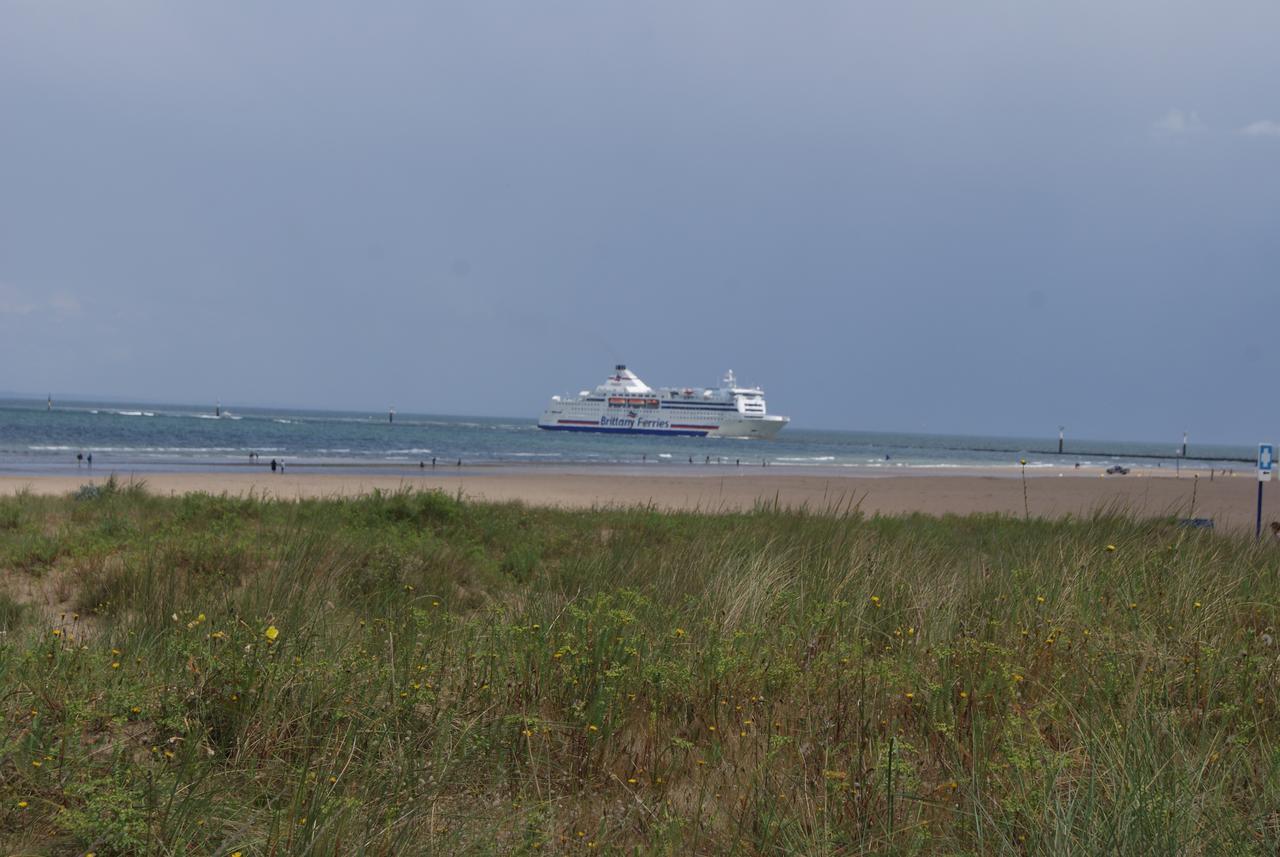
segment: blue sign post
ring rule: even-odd
[[[1275,458],[1273,445],[1268,443],[1260,443],[1259,447],[1257,464],[1258,484],[1256,523],[1255,532],[1255,539],[1260,538],[1261,534],[1263,489],[1264,483],[1270,480]]]

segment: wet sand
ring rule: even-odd
[[[477,501],[497,502],[518,501],[534,505],[573,508],[647,505],[666,510],[728,511],[748,509],[761,502],[828,511],[856,507],[869,514],[925,513],[933,515],[983,513],[1024,514],[1023,481],[1014,474],[976,475],[832,476],[725,468],[693,475],[644,473],[632,471],[574,472],[469,471],[415,475],[307,473],[150,473],[139,476],[150,492],[163,495],[197,492],[290,499],[356,496],[373,490],[436,489]],[[1257,483],[1251,473],[1231,476],[1131,474],[1127,476],[1102,476],[1098,471],[1040,470],[1026,479],[1026,507],[1032,517],[1086,516],[1102,508],[1122,508],[1140,516],[1212,517],[1219,529],[1253,530]],[[104,481],[108,473],[69,476],[0,476],[0,496],[25,490],[42,495],[66,494],[87,483]],[[1272,487],[1263,520],[1280,519],[1280,496]]]

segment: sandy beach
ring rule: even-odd
[[[377,490],[436,489],[477,501],[497,502],[518,501],[535,505],[575,508],[648,505],[667,510],[727,511],[748,509],[759,502],[777,502],[784,506],[826,510],[858,506],[864,513],[893,515],[916,512],[934,515],[981,513],[1024,514],[1023,481],[1009,475],[838,476],[727,471],[692,475],[649,474],[630,472],[465,472],[459,475],[435,474],[421,476],[315,473],[151,473],[140,476],[149,491],[163,495],[197,492],[267,496],[284,499],[354,496]],[[1033,517],[1084,516],[1102,508],[1120,507],[1140,516],[1212,517],[1217,527],[1241,531],[1254,525],[1257,483],[1251,474],[1204,476],[1142,475],[1112,476],[1069,470],[1039,471],[1026,480],[1026,507]],[[102,482],[108,476],[0,476],[0,496],[24,491],[44,495],[64,495],[89,482]],[[1280,519],[1280,498],[1264,506],[1264,520]]]

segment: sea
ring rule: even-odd
[[[1081,466],[1249,470],[1257,449],[1249,446],[1192,444],[1183,458],[1179,441],[1149,442],[1067,439],[1063,454],[1057,454],[1057,437],[1034,438],[825,430],[786,427],[775,440],[755,440],[615,435],[540,430],[533,418],[464,417],[406,413],[384,413],[256,408],[215,409],[196,406],[81,401],[56,403],[51,410],[44,400],[0,399],[0,475],[48,475],[84,472],[91,454],[94,473],[208,472],[267,467],[273,458],[295,471],[418,473],[431,468],[453,470],[487,468],[561,470],[654,468],[696,473],[692,466],[780,468],[774,472],[822,472],[867,475],[933,474],[954,471],[1014,474],[1038,469]]]

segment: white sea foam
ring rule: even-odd
[[[406,449],[395,449],[387,450],[387,454],[392,455],[416,455],[429,454],[433,451],[428,448],[408,448]],[[351,450],[339,450],[348,452]]]
[[[821,462],[834,461],[836,456],[813,456],[811,457],[779,457],[771,460],[781,462]]]
[[[192,447],[170,446],[93,446],[75,447],[59,445],[29,445],[28,449],[34,451],[69,451],[75,449],[81,449],[88,451],[114,453],[145,453],[149,454],[160,453],[228,453],[246,451],[236,447]]]

